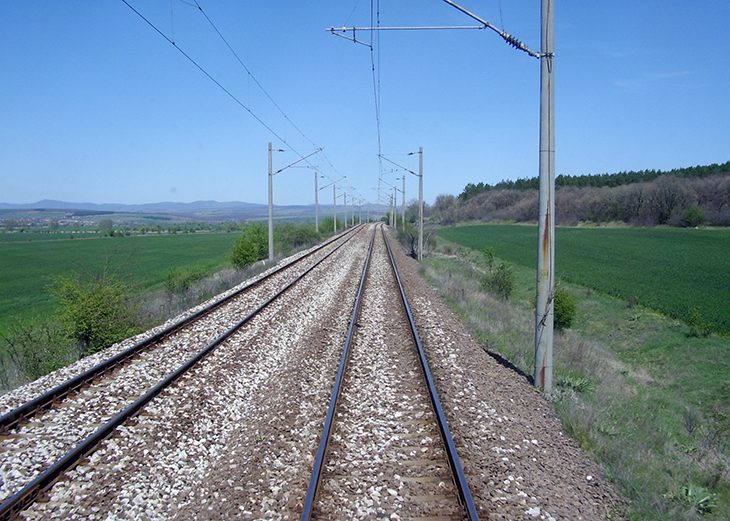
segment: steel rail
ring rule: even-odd
[[[305,502],[301,519],[307,521],[311,519],[312,511],[324,464],[324,460],[334,420],[334,416],[342,386],[342,382],[349,358],[350,353],[349,349],[360,308],[362,294],[371,258],[376,233],[374,231],[364,266],[344,345],[331,399],[322,434]]]
[[[0,505],[0,521],[9,521],[18,517],[21,512],[36,501],[39,496],[49,490],[62,474],[73,468],[82,459],[91,453],[122,424],[137,413],[149,402],[177,380],[271,303],[293,286],[358,234],[353,233],[333,250],[289,283],[249,314],[210,343],[176,370],[96,431],[23,488]]]
[[[233,293],[214,302],[151,336],[144,339],[114,356],[106,360],[7,413],[0,417],[0,434],[6,433],[23,421],[34,416],[41,410],[50,408],[58,401],[90,384],[95,380],[112,372],[139,354],[151,348],[167,337],[220,307],[271,277],[307,258],[336,241],[348,235],[344,233],[329,240],[308,253],[290,261],[275,270],[256,279]],[[356,227],[346,233],[355,233],[359,231]]]
[[[431,401],[437,416],[437,420],[454,478],[455,484],[459,493],[459,498],[466,511],[469,521],[478,521],[476,509],[458,456],[454,442],[443,411],[420,339],[405,293],[387,237],[383,227],[382,232],[395,277],[400,291],[401,299],[409,321],[413,338],[416,344],[420,362],[428,387]]]

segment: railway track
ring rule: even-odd
[[[322,261],[328,250],[292,266],[298,275],[313,268],[295,284],[293,274],[272,276],[245,293],[244,304],[236,298],[200,320],[161,335],[160,343],[131,358],[126,365],[92,376],[91,382],[14,423],[0,438],[0,491],[4,496],[0,519],[137,520],[197,519],[378,519],[427,521],[477,519],[452,446],[436,396],[429,391],[427,364],[420,362],[421,346],[388,256],[382,234],[371,235],[380,225],[371,224]],[[531,387],[491,359],[417,276],[418,267],[395,250],[443,401],[446,405],[481,516],[520,519],[539,517],[594,520],[611,518],[608,510],[618,503],[600,476],[600,469],[566,439],[543,399]],[[163,372],[175,381],[136,411],[141,387],[155,385]],[[178,376],[175,352],[194,347],[199,354],[203,344],[212,348]],[[18,396],[41,396],[44,379],[1,398],[5,412]],[[55,374],[81,374],[93,364],[87,359]],[[130,416],[114,429],[104,431],[107,419],[119,414]],[[332,383],[341,380],[340,406],[332,406]],[[57,481],[49,477],[50,465],[63,460]],[[372,241],[373,251],[363,280],[365,260]],[[323,439],[322,426],[329,422],[332,436]],[[276,290],[290,288],[266,305]],[[362,308],[353,308],[359,292]],[[81,448],[94,435],[97,443]],[[345,357],[341,346],[351,344]],[[10,494],[23,496],[15,503]],[[219,312],[229,308],[230,318]]]
[[[361,230],[355,229],[266,274],[236,291],[49,391],[7,413],[0,418],[0,453],[5,461],[2,465],[2,482],[0,486],[0,520],[12,519],[43,495],[62,476],[90,454],[122,425],[204,359],[231,336],[239,333],[245,325],[304,277],[327,261],[337,257],[339,250]]]
[[[212,305],[153,338],[134,355],[122,354],[126,364],[85,376],[87,383],[61,394],[55,389],[49,395],[63,397],[8,425],[0,445],[2,457],[25,463],[1,474],[6,500],[0,507],[0,519],[13,519],[22,511],[31,518],[181,518],[276,517],[283,512],[321,519],[361,517],[367,514],[398,514],[400,519],[429,520],[477,519],[438,401],[429,384],[428,365],[417,356],[422,350],[397,280],[384,233],[374,233],[378,226],[369,226],[373,236],[356,232],[290,265],[288,270],[248,285],[246,290]],[[332,379],[346,384],[338,394],[346,403],[328,416],[333,441],[325,442],[319,435]],[[266,389],[276,388],[281,399],[268,401]],[[317,445],[329,448],[313,463]],[[344,356],[337,347],[344,343],[352,345]],[[318,480],[305,481],[313,466]],[[343,360],[352,360],[345,373]],[[168,510],[177,504],[176,515]]]
[[[318,519],[391,518],[429,521],[476,520],[477,514],[431,376],[389,245],[384,232],[373,237],[352,315],[306,500],[301,520]]]

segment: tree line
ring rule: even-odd
[[[696,178],[707,177],[730,172],[730,161],[722,164],[715,164],[674,169],[668,171],[656,170],[645,170],[613,173],[579,175],[575,176],[561,174],[555,177],[555,188],[571,186],[581,188],[586,187],[615,187],[629,184],[650,182],[662,176],[687,177]],[[515,180],[503,180],[493,185],[481,182],[476,184],[472,183],[467,184],[459,196],[460,201],[464,202],[482,193],[494,190],[501,190],[505,189],[518,190],[539,189],[539,177],[520,179]]]
[[[555,211],[556,224],[575,225],[581,222],[593,222],[597,223],[620,222],[638,226],[666,225],[682,227],[702,225],[730,226],[730,162],[723,164],[683,169],[683,176],[674,171],[657,175],[648,181],[637,181],[633,179],[650,178],[659,171],[646,171],[639,173],[614,174],[614,177],[592,176],[564,176],[562,184],[558,185],[556,178]],[[538,218],[538,188],[524,188],[525,184],[519,180],[513,184],[506,182],[484,189],[485,185],[468,184],[460,196],[440,195],[429,210],[430,218],[447,225],[463,221],[494,221],[536,222]],[[626,178],[631,180],[621,184]]]

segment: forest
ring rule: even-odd
[[[582,222],[602,223],[621,222],[636,226],[650,226],[665,225],[679,227],[695,227],[701,225],[730,226],[730,161],[723,164],[715,164],[667,171],[651,170],[610,174],[573,176],[556,176],[555,214],[558,225],[576,225]],[[459,196],[438,195],[429,215],[446,226],[462,221],[497,221],[536,222],[538,215],[538,178],[501,182],[494,185],[469,183]]]

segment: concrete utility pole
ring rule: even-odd
[[[378,156],[383,159],[416,176],[419,178],[419,219],[418,254],[418,261],[423,260],[423,147],[419,147],[418,155],[419,153],[419,172],[417,173],[393,161],[382,155]],[[403,192],[405,202],[405,178]],[[413,155],[417,153],[413,152],[407,155]]]
[[[406,198],[406,176],[407,175],[403,174],[402,181],[403,181],[402,198],[402,229],[405,234],[406,227],[406,214],[405,210]]]
[[[554,204],[555,182],[555,121],[554,72],[554,21],[553,0],[542,0],[541,51],[540,55],[541,65],[540,84],[541,88],[540,111],[539,199],[538,257],[537,274],[537,293],[535,351],[535,386],[548,393],[552,391],[554,310]]]
[[[268,239],[269,261],[274,262],[273,231],[273,176],[298,163],[317,153],[324,149],[320,148],[315,151],[280,169],[273,173],[272,160],[272,144],[270,141],[268,144]],[[286,152],[282,149],[277,149],[276,152]]]
[[[334,230],[334,234],[338,233],[337,232],[337,221],[336,200],[336,185],[333,185],[333,212]]]
[[[423,261],[423,148],[419,146],[419,175],[418,173],[419,181],[419,227],[418,250],[418,260]]]
[[[319,173],[315,170],[314,174],[315,188],[315,230],[318,234],[319,230],[318,206],[318,181]]]
[[[268,258],[272,263],[274,260],[273,233],[273,183],[272,160],[272,144],[270,141],[268,144]]]

